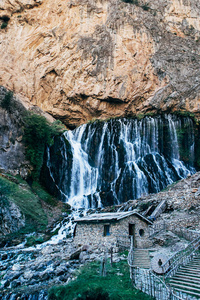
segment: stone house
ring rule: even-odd
[[[149,235],[149,225],[152,225],[152,222],[140,214],[132,211],[130,212],[102,213],[93,214],[80,218],[78,218],[74,221],[77,222],[76,227],[74,233],[74,241],[77,246],[89,245],[97,247],[104,247],[108,249],[112,247],[117,251],[120,243],[125,243],[130,245],[130,237],[133,236],[134,247],[139,248],[146,248],[150,246]]]

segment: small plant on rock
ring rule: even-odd
[[[123,0],[123,2],[128,3],[135,4],[133,5],[138,5],[139,3],[139,1],[137,0]]]
[[[8,23],[7,22],[3,22],[1,25],[1,29],[3,29],[7,27]]]
[[[143,10],[147,11],[151,8],[146,4],[145,4],[141,6]]]
[[[1,103],[1,107],[8,111],[9,113],[11,109],[11,102],[13,95],[14,94],[10,91],[8,91],[3,99]]]

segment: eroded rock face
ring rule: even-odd
[[[8,91],[4,88],[0,86],[0,169],[8,171],[14,174],[19,174],[23,177],[27,177],[28,169],[30,169],[29,163],[25,157],[25,149],[24,145],[22,141],[23,133],[23,116],[26,110],[25,108],[11,93],[6,102],[5,100],[6,94],[8,97]]]
[[[1,53],[0,62],[0,83],[16,92],[22,99],[27,100],[65,122],[71,128],[94,118],[99,118],[103,119],[116,116],[130,116],[136,113],[151,111],[162,111],[187,110],[198,114],[199,110],[200,71],[200,5],[199,0],[169,0],[165,1],[159,0],[152,1],[148,4],[140,0],[138,5],[125,3],[120,0],[26,0],[14,1],[2,0],[0,6],[0,16],[3,22],[6,15],[9,19],[7,27],[0,30],[1,41],[0,48]]]
[[[0,236],[3,235],[5,235],[10,233],[15,232],[25,225],[25,217],[22,213],[18,206],[13,202],[9,201],[5,198],[2,195],[0,198]]]

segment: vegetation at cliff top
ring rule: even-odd
[[[138,6],[140,6],[143,10],[148,11],[150,8],[147,3],[143,4],[144,5],[140,5],[138,0],[122,0],[123,2],[132,4]]]
[[[53,144],[53,137],[63,132],[64,128],[63,124],[59,121],[55,121],[53,124],[49,123],[45,117],[35,114],[29,114],[24,119],[25,124],[24,131],[24,135],[23,139],[25,143],[26,151],[26,157],[30,162],[33,168],[31,175],[34,180],[38,180],[40,175],[40,171],[43,163],[43,158],[46,145],[50,145]]]
[[[129,267],[126,259],[117,263],[113,263],[113,268],[110,263],[111,262],[107,262],[106,267],[106,276],[102,277],[100,274],[101,264],[99,261],[90,263],[87,264],[76,272],[77,278],[65,286],[54,287],[49,290],[48,300],[114,300],[149,300],[153,298],[133,288],[130,279]]]

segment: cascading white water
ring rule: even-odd
[[[92,195],[96,192],[97,186],[98,172],[98,168],[91,167],[88,161],[88,155],[86,151],[84,151],[81,142],[82,137],[85,130],[86,125],[80,127],[74,132],[70,131],[65,133],[65,136],[68,140],[71,146],[73,156],[73,160],[71,178],[71,183],[69,199],[69,205],[76,207],[82,207],[89,208],[87,198],[88,195]],[[86,139],[86,146],[88,142]],[[87,145],[86,148],[87,150]]]
[[[55,186],[58,194],[63,201],[67,201],[74,209],[85,208],[116,204],[132,199],[138,198],[142,195],[159,191],[167,185],[174,181],[185,177],[189,174],[195,172],[194,166],[194,132],[192,119],[187,118],[181,119],[173,115],[165,115],[161,117],[146,117],[140,121],[136,119],[117,119],[106,122],[95,122],[92,124],[85,124],[72,131],[66,131],[59,141],[52,146],[48,151],[47,162],[47,167],[51,181]],[[187,159],[182,162],[183,153],[182,148],[186,149],[187,153]]]

